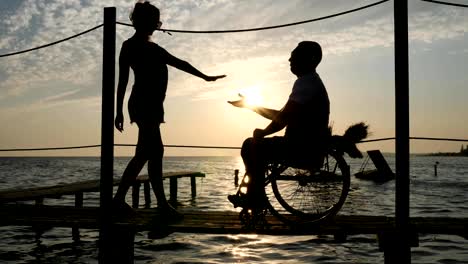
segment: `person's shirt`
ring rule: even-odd
[[[144,115],[149,118],[153,117],[160,122],[164,122],[164,114],[163,103],[166,95],[168,80],[168,70],[167,65],[175,58],[163,48],[153,42],[147,41],[132,37],[122,43],[121,58],[128,62],[134,74],[134,82],[129,103],[129,110],[131,115],[131,119],[140,119]]]
[[[313,143],[321,140],[328,135],[328,128],[330,105],[328,95],[325,87],[319,75],[315,72],[303,76],[297,79],[295,82],[288,100],[294,102],[300,106],[298,112],[291,118],[287,122],[286,132],[284,136],[299,143]]]
[[[138,38],[132,37],[124,42],[122,46],[122,55],[126,56],[125,58],[128,62],[134,73],[134,90],[140,91],[146,93],[150,93],[157,94],[160,100],[164,100],[165,94],[167,88],[168,72],[167,65],[170,54],[163,48],[153,42],[139,40]]]

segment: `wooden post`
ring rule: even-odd
[[[150,183],[151,182],[148,181],[144,182],[144,192],[145,204],[145,208],[150,208],[151,206],[151,190]]]
[[[170,201],[174,203],[177,201],[177,195],[178,181],[177,177],[170,177]]]
[[[239,183],[238,185],[239,177],[239,169],[235,169],[234,174],[234,183],[235,187],[238,187]]]
[[[139,195],[141,184],[139,181],[135,181],[132,188],[132,207],[136,209],[138,209],[139,205]]]
[[[101,166],[100,189],[100,222],[99,263],[112,263],[111,232],[111,226],[112,222],[111,215],[112,198],[113,194],[113,162],[114,154],[113,150],[114,140],[114,105],[115,83],[115,58],[116,50],[115,46],[116,26],[116,7],[105,7],[104,12],[103,45],[102,93],[101,139]]]
[[[78,192],[76,193],[75,194],[75,207],[78,208],[82,208],[83,206],[83,192]],[[75,242],[80,241],[80,232],[78,227],[73,227],[72,230],[72,237]]]
[[[196,178],[193,174],[190,178],[191,184],[191,194],[192,198],[195,198],[196,196]]]
[[[34,226],[32,227],[35,232],[35,236],[36,240],[39,240],[42,235],[46,229],[44,227],[38,226]],[[35,205],[38,206],[42,206],[44,203],[44,197],[39,197],[35,199]]]
[[[409,144],[409,75],[408,42],[408,0],[398,0],[394,2],[394,17],[395,59],[395,130],[396,140],[395,144],[396,156],[396,176],[395,209],[395,221],[397,238],[393,244],[396,250],[395,258],[398,263],[411,263],[411,253],[408,236],[409,226],[409,155],[410,151]]]

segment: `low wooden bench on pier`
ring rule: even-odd
[[[196,187],[196,177],[205,177],[205,173],[188,171],[186,172],[171,172],[163,173],[163,179],[170,179],[170,197],[169,201],[173,203],[177,202],[178,184],[178,179],[181,178],[190,177],[191,185],[191,192],[192,198],[196,197],[197,190]],[[147,175],[139,175],[133,187],[132,192],[132,208],[139,208],[139,191],[142,184],[144,185],[145,208],[149,208],[151,203],[151,192],[149,176]]]
[[[36,187],[25,189],[15,189],[0,191],[0,204],[4,203],[22,201],[35,201],[36,206],[43,205],[43,204],[45,198],[51,198],[58,199],[65,195],[75,195],[75,208],[83,208],[84,198],[84,193],[89,192],[98,192],[100,189],[100,180],[89,180],[73,183],[42,187]],[[191,181],[191,191],[192,197],[196,197],[196,177],[205,177],[205,174],[198,172],[185,171],[183,172],[169,172],[163,173],[163,179],[170,179],[170,202],[177,202],[178,180],[179,178],[190,177]],[[149,209],[151,202],[151,194],[150,181],[148,175],[139,175],[134,184],[132,190],[132,208],[139,208],[139,193],[140,187],[143,183],[144,187],[145,207]],[[75,226],[72,231],[74,240],[79,240],[79,227]],[[113,183],[114,187],[120,183],[120,179],[114,179]]]
[[[35,201],[37,205],[42,205],[45,198],[51,198],[58,199],[65,195],[75,195],[75,207],[83,207],[83,194],[87,192],[98,192],[100,189],[100,180],[89,180],[79,182],[42,187],[36,187],[24,189],[13,189],[0,191],[0,203],[23,201]],[[169,172],[163,173],[163,179],[170,179],[170,201],[177,201],[178,179],[188,177],[191,179],[191,191],[192,197],[196,197],[196,177],[205,177],[205,174],[199,172],[186,171],[182,172]],[[150,183],[148,175],[139,175],[133,187],[132,194],[132,204],[134,208],[138,208],[139,204],[139,191],[142,184],[144,185],[145,206],[149,208],[151,201],[151,196]],[[120,179],[114,179],[113,183],[114,187],[120,183]]]

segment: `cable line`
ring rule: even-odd
[[[367,5],[357,8],[338,13],[313,19],[296,22],[291,23],[272,26],[252,28],[245,29],[223,30],[199,30],[201,31],[193,30],[186,30],[164,29],[157,29],[160,31],[164,32],[187,33],[203,33],[207,34],[220,33],[231,33],[246,32],[266,30],[279,28],[293,26],[327,19],[347,14],[359,11],[368,8],[378,5],[382,4],[390,0],[383,0],[378,2]],[[122,25],[129,26],[133,27],[133,25],[126,23],[120,22],[116,22],[117,24]]]
[[[0,152],[4,152],[21,151],[38,151],[57,150],[64,150],[75,149],[94,148],[102,146],[100,145],[88,145],[84,146],[80,146],[62,147],[58,147],[40,148],[29,148],[11,149],[0,149]]]
[[[443,138],[439,138],[423,137],[410,137],[410,139],[419,140],[424,140],[441,141],[451,141],[464,142],[468,142],[468,140],[466,139],[459,139]]]
[[[170,32],[183,33],[230,33],[245,32],[265,30],[292,26],[323,20],[347,14],[355,12],[388,2],[390,0],[382,0],[374,3],[357,8],[326,16],[308,20],[279,25],[264,27],[251,28],[247,29],[225,30],[211,30],[205,31],[185,30],[163,29],[158,29],[159,31],[166,32],[170,34]],[[20,54],[40,49],[64,42],[95,30],[103,26],[103,24],[99,25],[87,30],[69,37],[53,42],[33,48],[28,49],[20,51],[3,54],[0,54],[0,58],[2,57],[6,57]],[[127,23],[119,22],[115,22],[118,24],[128,26],[134,26]]]
[[[33,151],[56,150],[80,149],[89,148],[94,148],[101,147],[101,145],[98,144],[94,145],[75,146],[65,147],[60,147],[38,148],[26,148],[0,149],[0,152],[25,151]],[[241,147],[225,146],[211,146],[189,145],[164,145],[164,147],[175,148],[190,148],[213,149],[241,149]],[[409,139],[418,140],[446,141],[468,142],[468,139],[439,138],[425,137],[409,137]],[[357,143],[366,143],[380,141],[394,140],[396,137],[389,137],[385,138],[380,138],[376,139],[364,140]],[[137,144],[114,144],[114,146],[121,147],[133,147]]]
[[[464,142],[468,142],[468,139],[459,139],[445,138],[441,138],[423,137],[409,137],[409,139],[414,140],[421,140],[440,141],[447,141]],[[394,137],[389,137],[387,138],[381,138],[377,139],[363,140],[357,143],[366,143],[380,141],[393,140],[396,138]]]
[[[444,5],[452,6],[463,7],[468,8],[468,5],[464,4],[453,3],[449,2],[438,1],[432,0],[421,0],[421,1],[434,3]]]
[[[4,54],[0,54],[0,57],[6,57],[20,54],[36,50],[51,46],[59,43],[64,42],[82,35],[88,33],[101,27],[104,24],[101,24],[92,28],[82,32],[66,38],[64,39],[53,42],[40,46],[37,47],[24,50],[10,53]]]
[[[394,137],[390,137],[386,138],[373,139],[367,140],[363,140],[359,142],[358,141],[358,145],[360,143],[366,143],[373,142],[382,141],[393,140],[396,138]]]
[[[59,147],[37,148],[20,148],[4,149],[0,149],[0,152],[27,151],[38,151],[59,150],[81,149],[90,148],[94,148],[101,147],[100,143],[95,145],[73,146],[63,147]],[[164,147],[181,148],[193,148],[214,149],[241,149],[241,147],[218,146],[214,146],[180,145],[164,145]],[[133,147],[137,145],[135,144],[114,144],[114,146],[123,147]]]

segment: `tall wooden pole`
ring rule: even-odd
[[[392,256],[397,258],[396,263],[411,263],[411,254],[408,236],[409,230],[409,212],[410,202],[409,197],[410,193],[409,182],[409,156],[410,151],[409,144],[409,70],[408,47],[408,0],[394,0],[394,6],[395,68],[395,112],[396,156],[396,176],[395,209],[395,217],[397,236],[394,247],[396,255]]]
[[[100,194],[101,222],[99,252],[99,263],[110,263],[111,247],[110,239],[112,196],[113,198],[113,172],[114,150],[114,105],[115,83],[115,58],[116,46],[115,42],[116,36],[116,7],[108,7],[104,9],[103,51],[102,88],[102,108],[101,131],[101,165]]]

